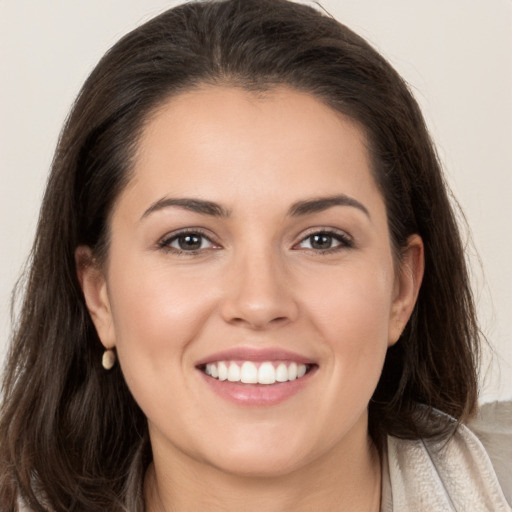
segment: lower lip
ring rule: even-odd
[[[267,406],[276,405],[287,400],[296,394],[306,386],[310,381],[317,368],[315,366],[301,378],[286,382],[267,385],[236,383],[228,381],[220,381],[207,375],[200,370],[198,370],[206,383],[214,392],[223,398],[238,405],[247,406]]]

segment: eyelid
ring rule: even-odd
[[[220,244],[215,240],[216,237],[208,230],[198,227],[183,228],[167,233],[157,241],[157,248],[177,254],[183,254],[192,255],[214,249],[221,248]],[[338,250],[353,248],[354,244],[353,237],[345,231],[331,227],[316,226],[309,229],[301,233],[298,241],[293,244],[292,249],[299,250],[299,249],[308,250],[307,248],[303,248],[297,247],[310,237],[319,234],[330,236],[337,240],[340,244],[334,247],[326,249],[308,249],[314,252],[319,253],[334,252]],[[203,248],[192,250],[183,250],[169,246],[172,242],[182,236],[186,236],[188,234],[192,234],[197,235],[205,239],[212,244],[213,247]]]
[[[345,231],[336,228],[317,226],[309,229],[301,233],[298,241],[294,244],[292,248],[295,248],[312,236],[319,234],[330,236],[340,241],[340,245],[335,247],[330,248],[323,250],[312,250],[317,253],[333,252],[344,249],[349,249],[354,247],[354,240],[352,236]],[[303,250],[308,250],[307,248]]]
[[[184,254],[193,255],[208,250],[220,248],[220,244],[215,241],[213,234],[203,228],[197,227],[186,227],[188,228],[183,228],[167,233],[158,240],[157,245],[158,248],[164,250],[177,254]],[[186,251],[169,246],[172,242],[182,236],[190,235],[191,234],[197,235],[209,241],[214,247]]]

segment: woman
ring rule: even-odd
[[[416,510],[509,510],[488,456],[474,436],[461,424],[475,412],[478,332],[461,241],[438,163],[418,107],[400,77],[369,45],[342,25],[308,7],[280,0],[232,1],[189,4],[170,10],[124,37],[102,59],[85,84],[62,133],[43,204],[23,308],[8,363],[0,435],[2,509],[11,510],[21,501],[30,510]]]

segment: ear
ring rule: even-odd
[[[398,340],[406,325],[411,315],[414,308],[422,281],[424,270],[424,248],[422,238],[418,235],[411,235],[408,239],[405,249],[403,250],[396,277],[389,329],[388,343],[391,347]]]
[[[108,294],[107,283],[104,274],[93,257],[91,249],[87,246],[79,246],[75,252],[75,259],[78,279],[84,296],[87,307],[99,337],[105,348],[110,349],[115,346],[115,335],[111,310]]]

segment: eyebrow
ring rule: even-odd
[[[334,196],[322,197],[309,200],[300,201],[293,204],[289,211],[289,215],[294,216],[300,216],[324,211],[335,206],[347,206],[357,208],[371,218],[369,211],[362,203],[353,198],[343,194],[335,195]]]
[[[141,220],[148,216],[152,213],[170,207],[178,207],[201,214],[216,217],[229,217],[231,212],[215,202],[190,198],[173,198],[165,197],[158,200],[149,207],[142,215]],[[347,206],[357,208],[371,218],[369,212],[365,206],[355,199],[343,194],[333,196],[323,197],[299,201],[293,204],[289,210],[288,215],[295,217],[321,212],[336,206]]]
[[[210,201],[188,198],[174,198],[164,197],[152,204],[144,213],[141,218],[141,220],[148,216],[152,213],[169,207],[178,207],[201,214],[217,217],[227,217],[230,215],[229,211],[218,204]]]

